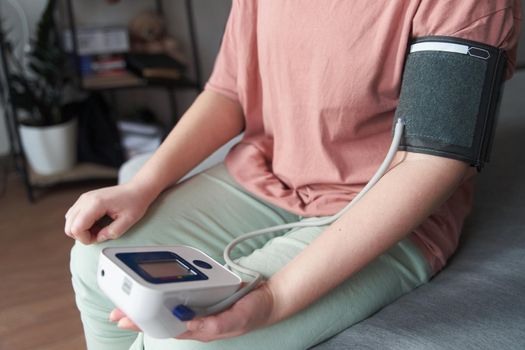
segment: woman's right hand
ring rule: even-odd
[[[79,241],[85,244],[91,244],[97,242],[102,242],[109,239],[116,239],[122,235],[144,215],[151,202],[151,200],[144,196],[138,188],[129,183],[121,185],[99,189],[82,194],[74,204],[67,212],[65,216],[65,234],[70,237]],[[111,221],[108,226],[100,227],[100,222],[104,217],[109,217]]]
[[[198,97],[155,153],[130,181],[121,185],[101,189],[83,194],[69,210],[66,215],[65,234],[85,244],[89,244],[117,238],[123,234],[142,217],[153,200],[166,188],[174,184],[190,170],[230,139],[242,132],[244,125],[244,115],[240,103],[213,91],[204,91]],[[99,230],[95,223],[106,216],[113,220],[109,225]],[[196,140],[205,140],[197,143]]]

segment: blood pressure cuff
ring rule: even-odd
[[[503,50],[480,43],[451,37],[441,37],[436,36],[419,38],[412,42],[406,59],[398,108],[395,113],[396,119],[401,118],[405,121],[405,129],[400,146],[400,150],[436,155],[465,161],[479,169],[488,161],[495,129],[497,109],[507,60]]]

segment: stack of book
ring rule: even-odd
[[[106,55],[91,55],[81,56],[80,61],[83,87],[90,89],[108,88],[120,86],[138,86],[145,83],[144,81],[132,73],[127,70],[125,60],[123,54],[110,54]]]
[[[128,33],[126,27],[88,27],[78,29],[76,40],[76,52],[79,56],[83,87],[89,89],[102,89],[146,85],[148,81],[160,80],[165,81],[176,81],[184,77],[186,66],[179,61],[166,54],[153,54],[129,52],[130,48]],[[73,52],[73,42],[71,31],[64,31],[64,44],[66,51]]]
[[[157,80],[177,80],[183,77],[185,70],[185,65],[165,54],[154,54],[132,53],[126,55],[126,68],[144,79]]]
[[[87,27],[79,28],[76,32],[76,52],[79,56],[83,87],[90,89],[108,88],[124,86],[132,86],[144,84],[144,82],[126,69],[126,64],[124,54],[129,51],[130,43],[127,28],[122,26],[114,26],[110,27]],[[70,30],[64,31],[64,46],[67,52],[73,52],[73,38]]]
[[[128,53],[126,54],[92,55],[80,57],[83,86],[88,89],[107,88],[129,86],[139,86],[147,84],[148,81],[177,81],[184,77],[185,66],[181,63],[167,55],[163,54],[148,54]]]

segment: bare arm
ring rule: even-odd
[[[453,193],[464,177],[469,166],[465,163],[445,158],[420,154],[399,152],[397,158],[406,158],[390,170],[370,192],[348,212],[330,226],[309,246],[289,264],[268,280],[268,287],[273,296],[273,306],[269,323],[273,323],[288,317],[312,303],[362,268],[408,234],[443,203]],[[330,261],[332,266],[330,274],[323,273],[325,261]],[[316,276],[316,288],[311,288],[311,276]]]
[[[244,126],[244,119],[240,104],[221,95],[210,91],[204,91],[196,100],[152,157],[131,181],[142,189],[153,199],[163,190],[176,182],[189,171],[230,139],[241,133]]]
[[[207,341],[237,336],[258,328],[274,324],[298,312],[314,302],[358,271],[403,238],[439,207],[454,191],[464,178],[468,171],[468,165],[459,161],[421,154],[398,152],[394,164],[386,175],[355,205],[338,220],[331,225],[301,253],[260,287],[241,299],[228,310],[220,314],[188,322],[188,331],[179,338]],[[331,274],[325,274],[325,261],[331,262]],[[129,319],[123,318],[119,324],[124,327],[130,327]],[[312,284],[312,276],[315,276],[315,288],[311,288]],[[119,320],[122,315],[115,314],[114,320]]]

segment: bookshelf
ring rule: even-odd
[[[146,79],[128,72],[114,76],[86,78],[82,76],[82,70],[78,39],[76,34],[78,29],[75,17],[75,4],[92,1],[93,0],[58,0],[60,6],[57,14],[71,31],[71,39],[73,63],[71,74],[78,88],[85,91],[102,91],[111,93],[115,91],[129,89],[159,88],[165,90],[169,98],[169,105],[173,118],[171,127],[178,121],[178,114],[175,95],[178,90],[185,89],[191,89],[198,92],[202,91],[202,84],[200,60],[198,53],[192,0],[182,0],[188,27],[190,58],[193,69],[191,76],[185,74],[176,79]],[[8,89],[2,89],[11,85],[11,79],[5,56],[6,49],[0,46],[0,100],[5,107],[5,112],[7,119],[11,156],[16,171],[21,176],[30,202],[35,201],[35,191],[41,189],[47,189],[58,184],[90,180],[116,180],[118,173],[118,169],[93,163],[79,163],[72,169],[62,173],[50,175],[39,175],[32,170],[28,163],[20,140],[20,136],[18,131],[19,121],[17,108],[12,102]],[[163,0],[139,0],[154,3],[156,11],[160,16],[164,14]],[[5,35],[0,28],[0,36]]]
[[[108,91],[113,92],[124,89],[143,88],[151,87],[164,89],[168,95],[168,99],[172,117],[170,128],[177,123],[179,116],[175,96],[177,91],[183,89],[190,89],[198,92],[202,91],[203,86],[200,59],[198,50],[193,5],[191,0],[183,0],[184,9],[187,21],[189,38],[190,60],[193,67],[193,75],[191,78],[186,72],[176,79],[144,78],[128,70],[124,70],[119,74],[104,76],[82,76],[82,58],[79,52],[79,43],[77,34],[81,28],[77,25],[77,21],[75,15],[75,4],[84,1],[91,1],[89,0],[62,0],[64,2],[64,16],[71,32],[71,49],[74,60],[74,67],[77,83],[80,88],[89,91]],[[153,2],[157,14],[164,17],[164,0],[141,0],[147,2]]]

